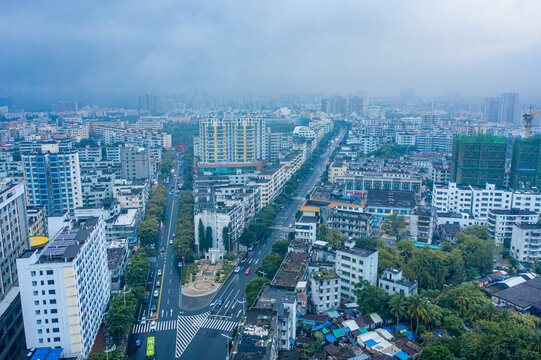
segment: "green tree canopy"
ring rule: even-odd
[[[405,219],[394,214],[392,214],[386,218],[384,222],[381,227],[384,232],[388,235],[394,237],[398,241],[403,233],[404,233],[407,227],[407,223]]]
[[[357,303],[364,313],[369,313],[376,312],[381,315],[388,312],[388,308],[390,297],[385,291],[384,289],[374,286],[370,285],[369,281],[361,280],[355,287],[354,293],[357,299]]]
[[[324,222],[318,226],[317,231],[317,236],[318,240],[329,242],[334,248],[341,248],[346,240],[344,236],[343,236],[338,229],[332,229],[328,227]]]

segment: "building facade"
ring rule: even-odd
[[[350,245],[352,247],[346,247],[336,251],[335,271],[340,276],[340,289],[342,298],[349,301],[357,301],[354,294],[355,286],[360,280],[367,280],[371,285],[376,286],[377,282],[378,258],[378,252],[372,250],[354,247]]]

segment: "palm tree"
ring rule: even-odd
[[[428,308],[426,299],[417,294],[409,297],[408,300],[408,304],[406,313],[410,317],[410,321],[414,319],[416,320],[416,327],[415,331],[417,334],[419,327],[419,321],[422,320],[424,321],[428,315]]]
[[[397,326],[398,328],[399,320],[400,318],[405,315],[406,311],[406,299],[403,295],[399,294],[394,294],[396,295],[393,295],[389,302],[390,314],[396,317]]]
[[[494,306],[492,302],[488,301],[482,306],[482,316],[483,314],[485,320],[492,321],[494,321],[498,315],[498,309]]]
[[[474,323],[479,320],[483,317],[484,310],[484,306],[480,304],[475,304],[471,306],[470,306],[466,314],[469,320],[473,323]]]

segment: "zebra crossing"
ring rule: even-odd
[[[205,313],[191,316],[179,316],[177,320],[177,327],[176,342],[175,357],[179,358],[186,349],[201,327],[209,315],[209,311]]]
[[[175,330],[177,326],[177,320],[169,320],[165,321],[160,321],[156,322],[156,331],[162,331]],[[150,322],[145,323],[147,324],[135,324],[132,330],[132,333],[136,334],[150,332],[150,326],[151,326]]]
[[[210,318],[208,318],[203,324],[201,327],[203,328],[219,330],[224,331],[231,332],[233,329],[238,323],[239,322],[229,320]]]

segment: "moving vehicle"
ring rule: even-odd
[[[156,331],[157,325],[156,321],[153,320],[150,325],[150,331]]]
[[[224,298],[222,297],[217,301],[217,305],[220,306],[223,304]]]
[[[253,250],[253,246],[249,246],[251,247],[248,247],[248,251],[252,251]]]
[[[154,295],[155,298],[158,298],[159,296],[159,291],[157,290],[155,290],[153,295]]]
[[[145,304],[149,303],[150,299],[150,294],[147,290],[147,292],[145,292],[144,299],[144,301],[143,301]]]
[[[152,312],[153,312],[157,311],[157,307],[155,303],[153,306],[152,304],[151,311]]]
[[[236,273],[240,272],[241,268],[240,266],[236,266],[234,270],[235,274]]]
[[[249,275],[250,273],[250,268],[247,268],[245,272],[245,275]]]
[[[146,359],[149,360],[154,360],[155,358],[155,337],[148,337],[147,340]]]
[[[135,342],[135,346],[137,347],[141,347],[142,342],[140,337],[137,337]]]
[[[146,325],[146,317],[144,316],[142,317],[141,318],[140,323],[144,325],[145,323]]]
[[[162,275],[162,271],[160,268],[157,272],[157,276],[161,276]]]
[[[169,242],[170,245],[173,245],[173,239],[170,239]]]
[[[157,280],[155,286],[159,288],[160,286],[160,280]]]

